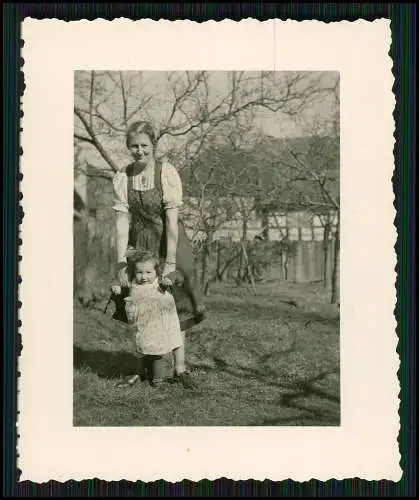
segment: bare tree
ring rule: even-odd
[[[93,146],[112,171],[120,169],[119,158],[121,154],[122,137],[128,125],[138,119],[150,119],[158,129],[158,138],[163,144],[164,154],[172,152],[184,162],[199,153],[208,138],[221,135],[226,122],[233,126],[240,117],[257,109],[264,109],[273,113],[279,112],[293,116],[297,115],[310,101],[327,92],[328,88],[320,84],[324,73],[289,72],[279,75],[269,72],[232,72],[227,74],[228,83],[219,94],[213,90],[210,73],[205,71],[168,73],[165,85],[157,89],[148,81],[148,87],[143,73],[139,72],[84,71],[77,73],[75,86],[76,96],[74,109],[75,119],[74,140]]]

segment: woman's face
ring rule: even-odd
[[[129,138],[127,145],[130,152],[136,162],[142,165],[147,165],[147,164],[153,156],[153,146],[148,134],[140,133],[136,135]]]

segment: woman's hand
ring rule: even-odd
[[[122,292],[121,287],[120,285],[113,285],[111,288],[111,293],[114,295],[121,295]]]
[[[172,273],[176,270],[176,263],[172,262],[165,262],[162,273],[163,278],[164,277]]]
[[[159,285],[164,289],[166,289],[172,286],[173,286],[173,282],[168,277],[164,276],[165,277],[161,277],[159,281]]]
[[[118,281],[120,286],[123,287],[127,287],[129,286],[129,282],[127,269],[127,265],[123,266],[121,266],[118,271],[117,278]]]
[[[163,278],[165,279],[169,279],[173,286],[181,286],[184,282],[184,278],[182,274],[177,270],[174,271],[168,274]]]

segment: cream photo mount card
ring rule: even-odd
[[[22,101],[21,165],[23,202],[21,284],[19,288],[22,352],[19,361],[18,467],[22,472],[20,480],[37,482],[100,479],[110,481],[200,480],[217,478],[303,481],[353,478],[396,481],[400,480],[398,346],[394,310],[396,302],[396,232],[392,178],[394,170],[394,81],[389,20],[347,22],[226,20],[220,22],[103,20],[70,22],[26,18],[22,24],[25,89]],[[166,207],[184,198],[182,209],[203,207],[202,186],[220,189],[218,208],[222,214],[240,212],[247,232],[236,232],[235,218],[229,214],[211,245],[213,263],[217,245],[237,248],[241,256],[234,281],[208,283],[208,317],[186,334],[185,361],[198,385],[194,392],[177,382],[161,389],[143,382],[121,389],[115,382],[135,357],[135,348],[145,347],[125,324],[102,310],[110,284],[114,285],[118,243],[115,214],[131,209],[134,190],[139,200],[151,199],[151,189]],[[307,227],[304,216],[275,211],[264,225],[250,215],[246,196],[231,187],[252,184],[254,168],[272,167],[263,194],[283,207],[301,181],[316,186],[323,197],[299,190],[299,199],[318,208]],[[280,244],[288,266],[264,267],[264,280],[258,280],[257,243],[270,248]],[[319,209],[323,202],[331,219],[329,267],[323,264],[324,213]],[[127,140],[126,132],[136,117],[152,123],[158,137],[137,128],[134,140]],[[185,179],[191,160],[203,159],[192,197]],[[108,247],[76,247],[77,228],[84,227],[92,245],[108,236]],[[208,233],[188,231],[192,248],[208,248]],[[102,263],[108,248],[109,269],[96,265],[79,271],[79,264],[90,250],[93,261]],[[97,287],[90,297],[75,296],[79,278]],[[160,165],[155,176],[124,168],[134,161],[134,165]],[[328,289],[318,292],[325,271],[332,289],[338,283],[339,297],[331,301]],[[313,104],[325,88],[337,101],[327,107]],[[338,172],[330,186],[330,151],[338,152]],[[301,137],[310,137],[303,152],[292,149]],[[93,183],[82,189],[87,170],[97,173]],[[99,194],[108,189],[110,203],[103,208]],[[169,368],[182,366],[175,354],[168,361]],[[91,185],[100,190],[84,206]],[[332,262],[338,233],[339,265]],[[104,232],[103,213],[112,221]],[[100,271],[108,273],[102,285]],[[205,158],[200,148],[213,154]]]

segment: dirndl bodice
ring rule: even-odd
[[[163,198],[161,180],[161,164],[156,163],[154,188],[142,191],[133,188],[133,167],[129,166],[126,171],[128,183],[127,195],[131,218],[129,238],[128,244],[133,248],[151,250],[157,253],[162,261],[166,256],[166,240],[165,215],[163,205]]]

